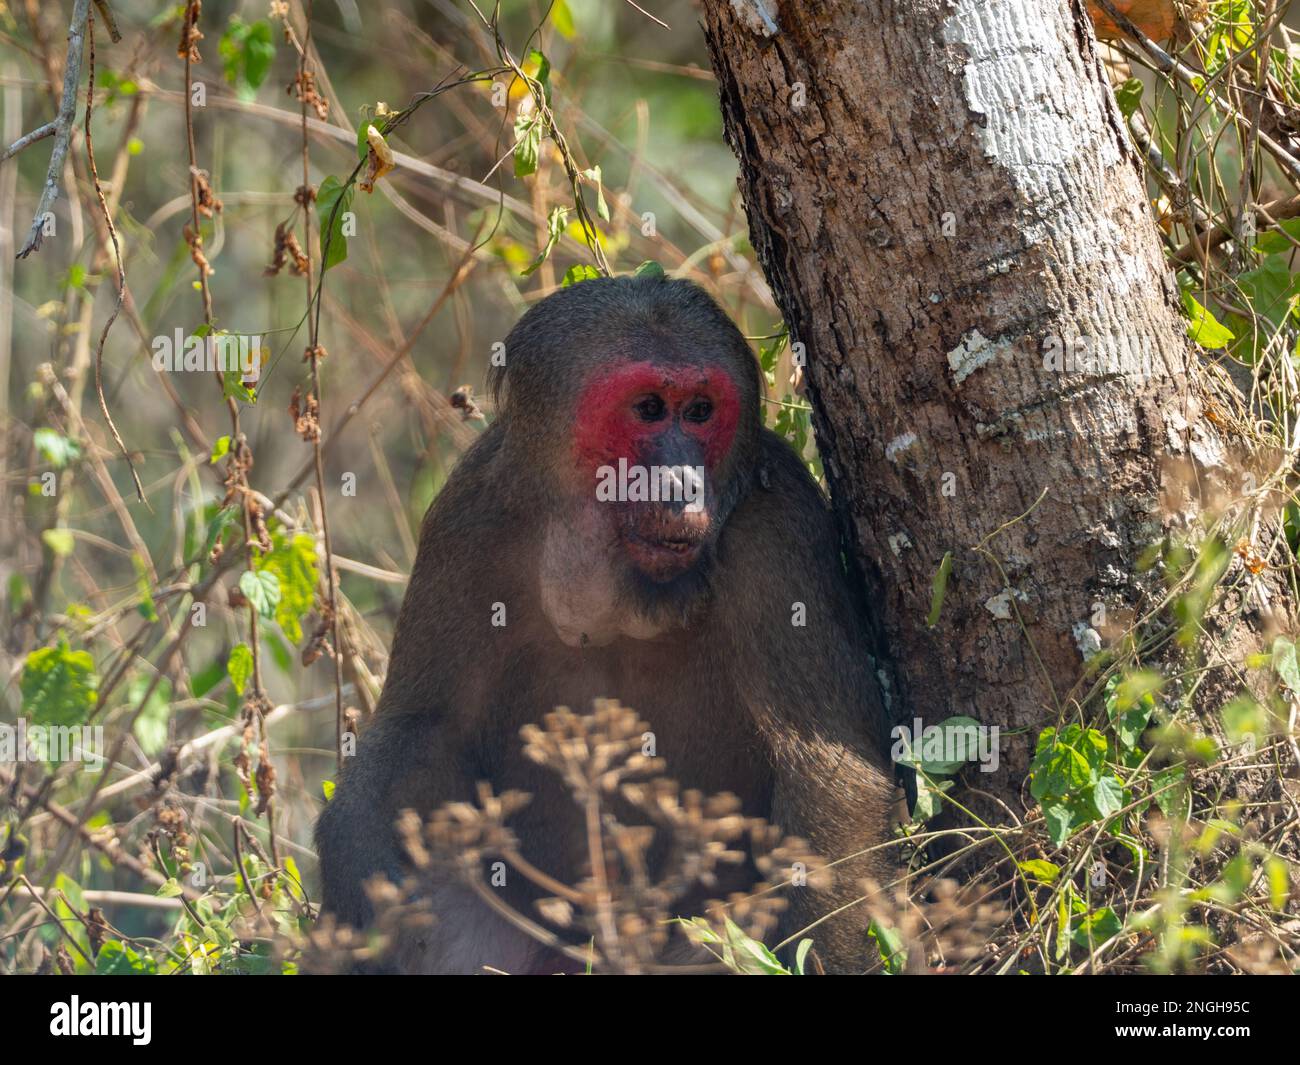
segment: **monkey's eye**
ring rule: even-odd
[[[708,420],[713,412],[713,404],[707,399],[701,398],[690,404],[682,416],[688,421],[696,423],[702,423]]]
[[[634,404],[634,409],[642,420],[648,422],[654,422],[662,419],[666,411],[665,405],[661,397],[652,394],[644,397]]]

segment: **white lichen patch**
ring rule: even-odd
[[[894,461],[897,455],[911,447],[918,439],[915,433],[907,432],[896,437],[888,443],[885,449],[885,456],[888,461]]]
[[[1080,64],[1065,22],[1068,17],[1065,6],[1039,4],[1033,0],[959,0],[943,27],[944,42],[961,46],[967,55],[963,70],[964,92],[969,110],[985,118],[980,134],[985,157],[998,160],[1030,202],[1056,201],[1060,195],[1059,172],[1086,147],[1101,154],[1097,161],[1104,167],[1118,162],[1118,151],[1111,138],[1099,135],[1105,130],[1100,100],[1064,100],[1062,86],[1074,80],[1062,78],[1060,72]]]
[[[1207,469],[1224,466],[1224,453],[1220,441],[1210,434],[1205,432],[1201,425],[1192,426],[1189,442],[1189,449],[1192,457],[1200,467]]]
[[[781,32],[776,20],[778,12],[777,0],[731,0],[731,5],[741,23],[750,31],[767,39]]]
[[[1072,631],[1074,639],[1079,650],[1085,661],[1099,653],[1102,648],[1102,640],[1100,634],[1085,621],[1075,622]]]
[[[1184,449],[1184,440],[1183,435],[1189,427],[1187,422],[1177,410],[1172,410],[1167,413],[1165,426],[1167,442],[1170,450],[1176,453],[1181,453]]]
[[[1000,355],[1008,355],[1011,349],[1011,342],[1004,339],[990,340],[977,329],[965,335],[957,347],[947,353],[947,359],[954,378],[954,383],[959,385],[976,370],[985,365]]]
[[[1019,590],[1005,589],[1003,591],[985,601],[984,606],[997,620],[1011,620],[1013,615],[1011,608],[1012,595],[1022,603],[1028,598]]]
[[[888,543],[891,550],[897,557],[901,556],[903,550],[913,547],[912,546],[910,539],[905,532],[900,532],[888,536]]]

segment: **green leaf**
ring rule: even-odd
[[[1300,696],[1300,664],[1297,659],[1297,651],[1295,643],[1282,636],[1277,636],[1272,646],[1272,663],[1275,670],[1294,695]]]
[[[1092,798],[1095,806],[1103,818],[1110,817],[1119,812],[1123,805],[1123,788],[1121,782],[1114,776],[1101,777],[1094,786]]]
[[[245,45],[246,57],[244,71],[244,77],[252,88],[256,89],[264,82],[275,55],[275,46],[274,37],[270,23],[265,20],[258,20],[249,27]]]
[[[81,458],[82,448],[78,442],[67,437],[50,428],[39,428],[33,432],[33,444],[38,454],[57,469],[63,469],[71,462]]]
[[[645,260],[638,265],[633,272],[634,276],[640,277],[645,276],[665,277],[666,273],[662,265],[653,260]]]
[[[556,31],[567,40],[571,40],[576,35],[576,29],[571,11],[566,0],[554,0],[550,13],[550,20]]]
[[[345,216],[350,210],[356,190],[350,185],[345,187],[337,178],[330,176],[323,180],[317,192],[316,203],[319,223],[322,269],[327,270],[345,260],[348,254],[347,239],[344,233]]]
[[[90,652],[71,650],[66,640],[61,639],[57,646],[37,649],[27,656],[20,684],[23,713],[36,724],[77,725],[86,721],[96,702],[98,682]]]
[[[279,532],[272,536],[272,550],[264,556],[258,566],[258,572],[272,574],[278,579],[279,599],[274,612],[275,619],[290,642],[296,645],[302,638],[300,619],[313,607],[318,576],[315,541],[309,534],[299,533],[289,539]]]
[[[1062,845],[1071,833],[1074,820],[1073,812],[1067,805],[1060,803],[1053,803],[1044,807],[1044,815],[1049,837],[1054,844],[1058,846]]]
[[[566,288],[584,281],[598,279],[602,276],[599,270],[588,264],[576,264],[567,270],[562,280],[561,287]]]
[[[226,671],[237,694],[242,695],[246,685],[253,672],[253,658],[251,650],[247,644],[241,642],[232,649],[228,657],[226,665]]]
[[[75,538],[70,530],[63,528],[51,528],[43,531],[41,535],[43,543],[55,557],[68,557],[73,553],[75,546]]]
[[[913,764],[929,776],[943,776],[953,774],[965,764],[979,758],[979,739],[983,726],[970,716],[954,715],[937,724],[932,731],[928,728],[912,739],[912,749],[899,759],[900,764]]]
[[[335,781],[326,779],[322,781],[322,792],[326,801],[332,800],[335,792]]]
[[[1289,899],[1290,893],[1290,887],[1287,861],[1275,856],[1270,856],[1265,864],[1268,879],[1271,905],[1276,911],[1283,911]]]
[[[387,132],[388,125],[385,119],[375,117],[376,108],[372,105],[362,105],[359,110],[360,116],[356,131],[356,144],[358,160],[364,162],[368,159],[369,149],[368,131],[372,124],[381,136]]]
[[[190,688],[194,698],[201,698],[209,692],[227,676],[227,667],[219,660],[213,662],[201,671],[191,676]]]
[[[1224,705],[1221,711],[1226,735],[1230,743],[1240,743],[1251,737],[1260,746],[1272,731],[1268,711],[1247,692],[1243,692]]]
[[[1017,863],[1019,867],[1029,879],[1045,885],[1050,885],[1056,882],[1060,874],[1061,870],[1059,866],[1044,859],[1031,859]]]
[[[943,794],[955,787],[955,780],[945,780],[932,782],[919,773],[916,777],[917,799],[912,815],[914,820],[920,823],[924,823],[930,820],[940,812],[944,805]]]
[[[544,101],[549,105],[551,99],[551,95],[549,79],[551,68],[549,60],[544,53],[537,49],[530,49],[523,65],[525,71],[533,71],[531,76],[541,87]]]
[[[235,86],[241,99],[252,100],[256,90],[265,80],[275,55],[275,37],[270,23],[264,19],[248,24],[235,14],[218,44],[218,51],[223,61],[223,71],[227,82]]]
[[[948,581],[952,571],[952,551],[946,551],[942,559],[940,565],[932,580],[931,606],[927,621],[928,627],[933,628],[937,624],[939,619]]]
[[[182,888],[175,878],[170,878],[165,882],[159,886],[156,892],[156,896],[162,898],[172,898],[181,896],[184,893]]]
[[[171,711],[172,685],[165,676],[156,685],[136,717],[132,731],[146,754],[153,757],[165,748],[168,740],[168,723]],[[137,676],[131,681],[127,691],[127,701],[133,708],[139,704],[151,682],[150,676]]]
[[[283,859],[284,869],[284,879],[285,885],[291,897],[300,902],[306,901],[301,886],[304,882],[298,867],[292,855],[285,855]]]
[[[223,435],[216,440],[213,445],[209,461],[210,464],[215,464],[229,452],[231,440],[229,435]]]
[[[802,457],[811,436],[811,407],[794,395],[787,393],[779,405],[773,425],[773,431],[785,438],[795,452]]]
[[[1103,907],[1081,919],[1072,934],[1072,940],[1077,946],[1088,947],[1090,940],[1095,947],[1117,935],[1124,928],[1122,923],[1111,907]]]
[[[610,215],[603,191],[603,183],[601,167],[595,166],[583,172],[583,177],[589,182],[595,185],[597,192],[597,215],[604,221],[610,221]]]
[[[273,572],[262,572],[249,570],[242,575],[239,582],[240,590],[261,616],[269,619],[274,617],[275,611],[281,600],[281,590],[278,576]]]
[[[1104,697],[1108,716],[1123,749],[1128,750],[1135,749],[1156,707],[1155,695],[1163,688],[1164,679],[1160,674],[1149,670],[1136,670],[1119,677],[1113,677],[1108,681]]]
[[[253,388],[244,382],[242,369],[237,368],[222,370],[223,398],[233,399],[250,404],[255,404],[257,397]]]
[[[544,263],[563,234],[565,222],[569,208],[555,207],[548,213],[547,228],[548,232],[547,243],[532,263],[522,271],[522,276],[529,276],[533,273]]]
[[[1184,289],[1182,293],[1182,301],[1188,315],[1188,333],[1192,340],[1209,350],[1217,350],[1226,347],[1236,336],[1219,322],[1210,311],[1200,304],[1188,290]]]
[[[1290,253],[1297,246],[1292,241],[1300,241],[1300,218],[1282,220],[1277,223],[1276,229],[1272,229],[1260,235],[1256,245],[1256,250],[1264,254]]]
[[[514,173],[517,178],[522,178],[536,173],[539,163],[541,142],[546,129],[546,120],[536,105],[532,107],[520,106],[516,114],[514,129],[516,141],[514,149]],[[529,101],[525,97],[524,104]]]
[[[868,935],[876,944],[887,973],[896,974],[903,972],[908,957],[905,942],[899,930],[885,926],[873,919],[868,928]]]
[[[207,534],[202,554],[200,561],[206,561],[225,531],[233,525],[240,516],[240,510],[235,505],[219,509],[208,525]]]
[[[141,955],[121,941],[114,940],[103,944],[95,960],[95,970],[97,975],[156,975],[158,965],[146,955]]]
[[[79,946],[84,953],[89,957],[90,947],[87,932],[81,918],[87,911],[86,901],[81,886],[61,872],[55,878],[54,886],[55,890],[52,907],[57,921]],[[88,972],[89,968],[79,956],[74,956],[74,962],[78,974]],[[65,903],[63,895],[68,899]]]
[[[132,560],[136,570],[136,587],[140,600],[137,606],[137,610],[146,621],[157,622],[159,618],[154,600],[147,570],[139,556],[133,554]]]
[[[787,971],[772,952],[764,944],[749,937],[728,917],[725,924],[724,960],[741,975],[788,975]]]
[[[772,331],[777,334],[770,343],[759,348],[759,361],[769,387],[775,387],[775,373],[779,358],[786,345],[789,338],[783,324],[778,324],[777,328]]]
[[[1300,293],[1300,275],[1293,275],[1288,264],[1289,255],[1270,255],[1259,267],[1236,276],[1235,284],[1246,299],[1251,310],[1267,319],[1276,329],[1280,329],[1292,315],[1297,297]]]
[[[1127,121],[1140,107],[1144,86],[1140,79],[1133,76],[1114,89],[1117,103],[1121,112]]]
[[[797,945],[794,963],[794,968],[797,975],[805,975],[805,970],[806,958],[813,945],[813,940],[809,938],[805,938]]]

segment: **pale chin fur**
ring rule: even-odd
[[[685,612],[666,603],[659,609],[636,592],[637,581],[629,574],[614,568],[618,550],[610,524],[593,507],[586,507],[577,523],[548,522],[540,558],[540,596],[542,609],[561,642],[571,647],[603,647],[620,638],[649,640],[686,625]]]

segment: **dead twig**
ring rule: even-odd
[[[58,114],[54,120],[18,141],[4,153],[6,158],[32,143],[49,136],[55,137],[46,178],[27,240],[17,254],[16,258],[24,258],[41,247],[46,225],[46,219],[57,196],[60,178],[66,158],[75,122],[76,99],[81,72],[84,37],[89,14],[89,0],[75,0],[67,37],[68,45],[60,107]]]

